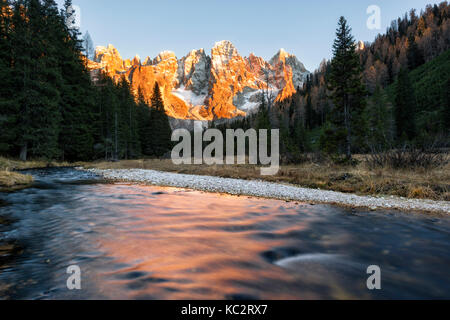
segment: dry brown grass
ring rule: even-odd
[[[75,164],[71,164],[67,162],[51,162],[43,160],[38,160],[22,161],[0,157],[0,191],[9,191],[24,188],[32,184],[33,178],[29,175],[19,173],[13,171],[18,170],[22,170],[42,168],[53,167],[59,167],[79,165],[80,163]]]
[[[33,179],[31,175],[26,175],[15,172],[11,172],[6,170],[1,170],[0,173],[0,190],[25,187],[31,185],[33,181]]]
[[[221,166],[193,165],[175,165],[169,160],[148,159],[142,160],[127,160],[116,162],[108,162],[102,161],[87,163],[80,163],[72,164],[64,162],[31,161],[23,162],[0,157],[0,187],[6,188],[26,186],[32,183],[32,177],[11,171],[35,168],[69,166],[83,166],[88,168],[109,169],[129,169],[133,168],[148,169],[170,172],[200,175],[218,176],[228,178],[237,178],[249,180],[254,179],[290,184],[304,187],[367,195],[392,195],[410,198],[441,200],[450,201],[450,164],[435,169],[394,169],[386,167],[382,168],[370,168],[364,160],[365,156],[356,156],[360,163],[356,166],[337,165],[325,162],[320,164],[309,162],[297,165],[286,165],[281,167],[277,175],[273,176],[261,176],[259,166],[251,165],[225,165]]]
[[[43,160],[32,160],[24,162],[22,161],[0,157],[0,191],[9,191],[24,188],[32,184],[33,180],[31,175],[22,174],[14,171],[15,170],[23,170],[39,168],[53,167],[70,166],[70,164],[66,162],[50,162]]]
[[[370,169],[363,160],[358,166],[350,166],[336,165],[329,163],[322,164],[310,163],[282,166],[278,174],[274,176],[261,176],[259,166],[250,165],[222,166],[190,165],[175,165],[169,160],[152,160],[134,160],[115,162],[100,162],[85,164],[85,167],[103,169],[126,169],[137,168],[189,174],[218,176],[227,178],[256,179],[274,182],[287,183],[304,187],[367,195],[392,195],[412,198],[442,200],[450,201],[450,165],[428,170],[422,169],[397,170],[389,168]],[[358,158],[362,160],[363,156]]]
[[[69,166],[74,165],[67,162],[55,162],[51,161],[39,160],[22,161],[0,157],[0,170],[23,170],[40,168],[53,167],[58,167]]]

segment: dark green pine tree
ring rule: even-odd
[[[285,160],[291,161],[293,153],[295,153],[295,146],[292,140],[292,133],[290,132],[290,128],[286,123],[285,119],[280,115],[279,118],[280,140],[280,151],[281,153],[286,155],[287,159]]]
[[[139,138],[141,142],[142,153],[145,155],[151,155],[151,137],[152,131],[151,114],[151,110],[145,98],[143,93],[142,88],[139,87],[138,92],[138,99],[137,103],[138,111],[138,132]]]
[[[13,148],[16,140],[17,134],[15,123],[16,123],[19,112],[19,106],[15,98],[14,99],[16,93],[13,86],[12,59],[11,34],[12,33],[11,14],[12,14],[9,1],[5,0],[0,0],[0,84],[0,154],[8,155],[13,152]]]
[[[81,54],[82,48],[82,43],[78,29],[69,26],[68,22],[73,20],[72,1],[66,0],[64,4],[64,8],[62,12],[62,18],[54,23],[57,28],[57,32],[55,41],[57,44],[57,55],[61,71],[63,81],[60,89],[62,101],[60,107],[62,116],[61,131],[59,138],[59,144],[62,151],[62,159],[70,161],[79,160],[91,160],[94,156],[94,140],[95,96],[96,92],[92,86],[89,74],[86,68]],[[53,0],[46,0],[50,12],[57,12],[57,7]]]
[[[423,55],[416,42],[415,37],[413,33],[412,32],[408,38],[407,44],[408,46],[407,51],[408,67],[410,71],[411,71],[425,63]]]
[[[114,155],[113,159],[116,160],[127,159],[128,157],[129,128],[128,113],[129,106],[128,105],[128,100],[126,94],[124,94],[124,83],[125,79],[122,77],[117,84],[113,82],[113,86],[112,90],[114,95],[116,99],[116,103],[114,105],[114,109],[112,109],[112,119],[114,143]]]
[[[116,116],[118,112],[120,103],[116,86],[111,78],[103,74],[100,78],[98,85],[98,91],[96,99],[96,105],[97,115],[96,120],[94,123],[95,132],[94,136],[96,143],[95,151],[98,157],[103,157],[108,160],[118,159],[119,149],[118,138],[118,129],[116,125]]]
[[[269,114],[269,112],[265,97],[263,95],[261,102],[258,112],[256,116],[255,125],[255,129],[258,130],[265,129],[270,130],[271,128],[271,124]]]
[[[141,146],[138,131],[137,113],[138,109],[133,96],[131,92],[131,88],[129,83],[124,76],[122,77],[118,85],[120,105],[120,135],[123,141],[124,154],[122,155],[127,159],[131,159],[140,156],[141,152]]]
[[[312,105],[311,97],[312,79],[310,75],[308,75],[305,87],[305,89],[304,93],[306,97],[306,103],[304,115],[304,121],[306,129],[310,130],[313,129],[314,125],[314,111]]]
[[[296,147],[296,149],[300,152],[306,152],[310,151],[310,147],[308,142],[308,138],[307,131],[303,122],[300,118],[296,118],[294,123],[293,134],[294,143]]]
[[[373,95],[370,99],[366,110],[366,114],[368,125],[369,134],[368,137],[369,144],[372,151],[381,151],[391,146],[393,133],[392,135],[391,107],[386,94],[381,88],[380,86],[377,86]]]
[[[310,94],[308,94],[307,99],[305,110],[305,121],[306,127],[309,131],[310,130],[314,128],[314,117],[315,117]]]
[[[57,60],[52,53],[54,49],[54,43],[48,39],[52,27],[47,18],[46,13],[39,0],[19,0],[14,3],[13,21],[14,31],[11,38],[13,51],[14,68],[13,77],[17,100],[20,106],[20,110],[17,123],[18,135],[17,143],[20,148],[20,158],[25,161],[30,152],[32,156],[48,159],[53,159],[59,156],[58,141],[61,115],[59,110],[60,96],[58,89],[61,85],[61,79]]]
[[[334,103],[334,109],[330,117],[331,123],[324,139],[328,138],[336,143],[334,152],[343,152],[346,156],[347,160],[351,159],[354,148],[361,148],[364,142],[365,128],[363,121],[363,112],[365,105],[365,89],[361,79],[362,75],[359,57],[356,51],[356,45],[349,26],[345,18],[341,17],[339,21],[333,48],[333,52],[334,56],[331,65],[331,71],[329,79],[329,88],[332,92],[331,97]]]
[[[154,88],[153,93],[151,100],[151,134],[149,137],[145,137],[145,139],[149,139],[150,144],[149,149],[147,152],[150,156],[161,157],[171,150],[172,146],[171,137],[171,129],[168,118],[165,112],[164,103],[161,94],[159,85],[156,81]]]
[[[268,154],[270,154],[271,150],[271,132],[272,126],[271,124],[269,110],[265,96],[263,94],[261,101],[255,121],[255,129],[257,130],[258,136],[258,140],[259,140],[260,136],[259,134],[259,130],[267,130],[267,146]],[[259,141],[258,141],[258,145],[259,145]]]
[[[405,140],[413,140],[416,135],[415,115],[416,109],[416,104],[415,93],[409,78],[408,70],[404,69],[399,72],[396,89],[395,102],[395,116],[396,134],[397,138],[401,143]]]
[[[450,132],[450,78],[446,81],[445,85],[444,94],[444,98],[442,112],[442,129],[444,133],[449,134]]]

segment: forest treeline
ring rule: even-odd
[[[105,159],[111,160],[135,158],[143,155],[159,157],[168,152],[171,146],[170,138],[171,131],[158,84],[155,85],[153,97],[146,102],[141,93],[137,100],[133,95],[128,81],[123,77],[118,83],[103,75],[97,84],[93,85],[87,66],[87,61],[82,52],[86,52],[78,30],[69,24],[74,20],[71,0],[66,0],[63,9],[59,10],[54,0],[20,0],[16,1],[0,0],[0,119],[0,155],[12,157],[20,157],[23,161],[30,157],[66,161]]]
[[[279,128],[281,135],[281,151],[284,162],[298,162],[304,153],[319,152],[339,161],[347,161],[356,153],[382,152],[408,146],[412,148],[448,147],[450,123],[450,33],[449,6],[446,0],[438,5],[428,6],[419,15],[413,10],[393,22],[384,35],[380,34],[373,43],[358,45],[351,33],[351,29],[344,17],[339,20],[333,50],[333,57],[331,61],[324,60],[316,71],[308,76],[302,88],[298,88],[295,95],[271,108],[266,107],[271,104],[268,96],[263,97],[262,105],[258,113],[232,124],[223,124],[217,127],[223,130],[229,127],[260,128]]]
[[[431,145],[445,147],[449,140],[450,116],[450,33],[449,4],[445,1],[438,5],[428,6],[419,15],[414,10],[393,22],[384,34],[378,36],[373,43],[358,47],[345,18],[339,19],[332,61],[323,61],[318,69],[308,76],[303,87],[292,97],[279,103],[268,93],[262,95],[260,111],[243,119],[214,126],[220,129],[233,128],[280,129],[282,159],[288,162],[298,162],[305,153],[318,152],[329,155],[334,159],[347,161],[356,153],[381,152],[409,144],[420,148]],[[151,101],[146,101],[140,91],[135,97],[126,78],[116,82],[104,75],[94,85],[87,68],[86,56],[92,56],[92,44],[88,35],[82,41],[78,30],[68,24],[72,20],[71,1],[67,0],[60,11],[54,0],[0,0],[0,155],[25,159],[29,157],[71,161],[101,159],[113,160],[137,158],[142,156],[161,157],[170,151],[172,144],[170,140],[171,131],[159,88],[156,83]]]

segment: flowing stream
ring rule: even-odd
[[[34,187],[11,193],[0,193],[0,299],[348,299],[377,299],[450,298],[450,217],[392,211],[372,211],[338,207],[214,194],[180,189],[126,184],[109,184],[92,174],[72,169],[48,169],[31,171],[36,181]],[[374,264],[381,268],[381,290],[367,290],[367,268]],[[73,265],[80,266],[82,290],[68,290],[67,285],[67,268]]]

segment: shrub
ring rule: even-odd
[[[426,169],[436,168],[448,164],[449,158],[448,153],[443,149],[436,148],[432,145],[427,147],[427,146],[419,148],[406,144],[399,148],[391,149],[387,151],[375,152],[374,151],[366,157],[366,161],[370,168],[385,167],[390,167],[396,169],[423,168]]]

